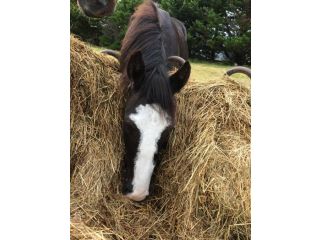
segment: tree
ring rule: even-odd
[[[188,43],[190,51],[190,56],[198,58],[210,60],[214,59],[216,54],[222,52],[233,62],[239,64],[250,64],[251,60],[251,0],[192,0],[188,1],[182,0],[161,0],[160,5],[173,16],[181,20],[186,26],[188,33]]]
[[[102,22],[98,19],[91,18],[87,17],[82,13],[77,5],[76,0],[71,0],[70,3],[70,31],[78,36],[83,40],[89,42],[93,44],[99,45],[100,44],[99,39],[102,34],[103,34],[102,29]]]
[[[135,9],[143,0],[120,0],[117,5],[116,10],[113,15],[109,17],[104,19],[102,24],[103,26],[103,34],[100,38],[100,45],[114,49],[120,50],[121,46],[121,42],[124,37],[127,30],[129,21],[132,14],[134,13]]]

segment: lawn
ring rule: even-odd
[[[233,66],[220,63],[204,61],[194,60],[192,59],[190,60],[191,64],[191,75],[190,80],[193,81],[213,81],[213,80],[221,78],[227,70],[233,67]],[[243,74],[234,74],[231,78],[240,83],[244,86],[248,88],[250,88],[250,78]],[[92,45],[90,45],[95,51],[99,52],[104,49],[104,48]]]
[[[228,69],[232,68],[233,66],[220,63],[204,61],[194,60],[190,59],[192,69],[191,72],[191,76],[190,80],[193,81],[210,81],[212,80],[221,78],[225,73]],[[240,83],[244,86],[248,88],[250,88],[250,78],[243,74],[233,74],[232,79]]]

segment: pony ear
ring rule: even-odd
[[[170,77],[170,83],[173,94],[174,94],[180,91],[187,82],[189,78],[191,70],[191,67],[189,62],[187,60],[178,71],[171,76]]]
[[[135,90],[139,89],[142,84],[143,80],[144,80],[145,68],[144,62],[142,57],[142,53],[139,51],[136,52],[132,54],[128,63],[127,70],[127,74],[130,80],[133,81]]]

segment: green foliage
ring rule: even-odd
[[[226,39],[224,42],[225,51],[226,51],[230,59],[237,63],[242,64],[250,63],[251,61],[251,55],[250,48],[251,50],[250,44],[251,40],[250,39],[250,32],[245,34],[238,36],[231,37]]]
[[[87,17],[82,13],[77,5],[76,0],[71,0],[70,3],[70,31],[75,34],[82,38],[85,41],[89,42],[93,44],[99,44],[99,39],[102,34],[102,24],[101,20],[96,19]]]
[[[210,60],[214,59],[217,53],[224,52],[233,63],[242,64],[250,64],[251,60],[250,56],[251,54],[251,0],[174,0],[160,0],[161,6],[173,16],[184,22],[188,32],[188,43],[191,57],[202,59]]]
[[[185,24],[188,34],[188,44],[191,57],[200,59],[213,60],[216,54],[224,52],[231,62],[239,64],[250,64],[251,60],[251,0],[157,0],[161,7]],[[144,0],[124,0],[118,1],[115,13],[110,17],[98,20],[85,17],[79,10],[74,0],[71,0],[71,32],[80,36],[85,40],[97,45],[114,49],[120,49],[121,41],[125,35],[130,17],[134,11],[135,7]]]
[[[100,39],[100,46],[103,46],[119,50],[121,46],[121,41],[124,37],[127,30],[129,20],[135,9],[143,0],[122,0],[117,2],[116,10],[113,15],[103,20],[103,35]]]

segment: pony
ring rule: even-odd
[[[130,19],[128,29],[122,43],[121,52],[117,56],[120,61],[121,82],[122,88],[125,92],[125,104],[123,124],[124,154],[121,169],[122,192],[126,198],[136,201],[141,201],[148,197],[151,180],[157,167],[161,161],[159,152],[166,148],[170,134],[174,128],[176,107],[175,94],[181,90],[189,79],[191,67],[188,61],[187,33],[183,23],[172,17],[165,11],[159,8],[157,4],[151,1],[146,0],[138,7]],[[168,73],[170,61],[178,63],[180,68],[170,77]]]
[[[100,18],[111,15],[113,12],[115,8],[117,1],[118,0],[77,0],[77,3],[80,8],[86,16],[96,18]]]

